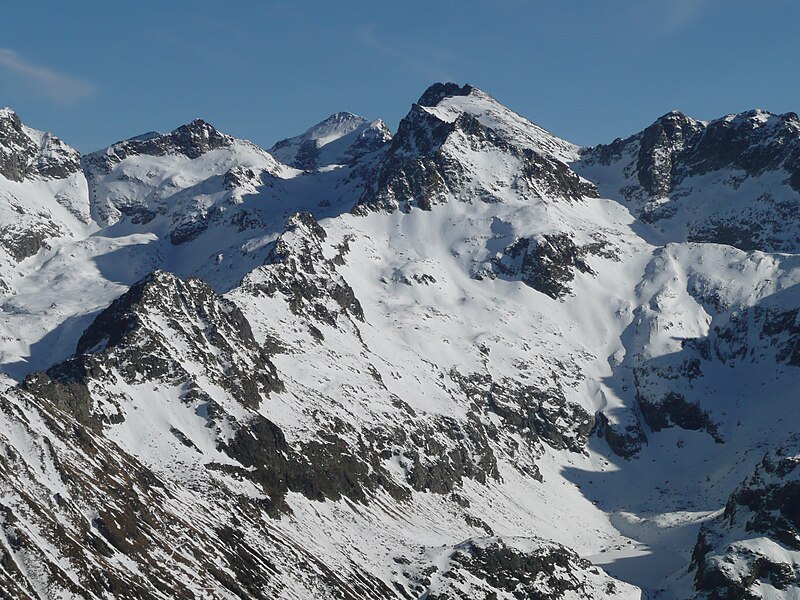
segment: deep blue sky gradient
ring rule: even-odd
[[[335,111],[347,110],[372,118],[383,118],[393,129],[429,83],[440,80],[472,83],[557,135],[581,144],[595,144],[633,133],[672,108],[699,118],[711,118],[756,107],[779,112],[800,111],[800,79],[798,75],[800,3],[795,0],[580,0],[558,1],[508,0],[346,1],[169,0],[50,2],[32,0],[4,5],[0,38],[0,105],[12,106],[31,126],[52,131],[83,152],[150,130],[167,131],[198,116],[226,132],[269,147],[274,141],[300,132]]]

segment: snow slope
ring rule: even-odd
[[[277,142],[269,151],[279,162],[301,169],[309,170],[352,163],[363,155],[377,150],[391,139],[391,133],[382,120],[371,121],[348,112],[340,112],[332,115],[300,135]]]
[[[8,262],[8,294],[2,302],[3,433],[15,449],[0,464],[25,463],[27,475],[7,483],[2,506],[24,519],[2,521],[3,577],[22,580],[30,597],[109,597],[464,598],[723,598],[727,586],[763,598],[797,597],[796,558],[775,511],[794,519],[791,475],[759,461],[797,431],[794,407],[800,363],[800,270],[794,243],[796,117],[754,112],[705,123],[671,112],[642,133],[601,148],[580,149],[527,121],[472,85],[435,84],[422,95],[392,137],[382,124],[341,112],[266,152],[198,120],[165,134],[145,134],[84,157],[65,178],[13,180],[46,138],[11,122],[7,156],[17,156],[25,133],[31,157],[6,168],[0,189],[14,190],[24,210],[48,211],[62,228],[28,256]],[[756,550],[747,555],[751,519],[729,517],[742,502],[764,522]],[[135,482],[90,470],[87,461],[134,465]],[[86,534],[53,495],[75,498],[90,525]],[[743,492],[770,478],[771,504],[766,510]],[[52,541],[38,533],[58,522],[71,533]],[[58,191],[72,177],[83,185],[67,203]],[[123,498],[132,494],[142,502],[125,508]],[[98,584],[98,568],[114,574]]]

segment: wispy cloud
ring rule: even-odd
[[[717,0],[642,0],[631,7],[629,14],[637,27],[647,31],[650,35],[665,36],[687,29],[702,21],[717,2]]]
[[[665,3],[665,7],[667,11],[665,27],[670,30],[678,30],[693,24],[701,18],[712,3],[708,0],[671,0]]]
[[[22,57],[14,50],[0,47],[0,70],[17,77],[34,88],[39,93],[53,101],[65,104],[71,104],[90,96],[97,92],[97,86],[89,81],[71,76],[32,62]]]
[[[377,34],[375,24],[369,24],[360,28],[357,32],[357,38],[364,45],[372,50],[379,52],[394,61],[407,70],[430,81],[447,81],[453,79],[446,64],[452,61],[454,56],[452,52],[446,51],[423,45],[407,43],[394,43],[385,36]]]

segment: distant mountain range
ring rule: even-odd
[[[800,193],[800,118],[757,110],[703,122],[672,111],[638,134],[586,149],[559,139],[473,86],[439,82],[424,92],[393,134],[383,122],[341,112],[268,150],[224,134],[199,118],[168,133],[147,133],[83,156],[53,135],[30,129],[11,108],[0,111],[0,598],[585,599],[791,599],[800,597]]]

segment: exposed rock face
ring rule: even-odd
[[[144,155],[159,156],[172,155],[181,155],[191,159],[196,159],[208,151],[232,145],[233,138],[220,132],[211,125],[201,119],[197,119],[189,123],[181,126],[171,132],[164,134],[154,132],[119,142],[102,151],[87,155],[84,159],[91,170],[109,174],[113,165],[119,163],[129,156]]]
[[[115,373],[132,385],[148,381],[180,385],[195,378],[183,367],[185,359],[202,366],[204,376],[223,389],[242,406],[255,409],[271,391],[280,388],[280,381],[267,353],[254,341],[248,322],[236,306],[217,296],[200,280],[183,281],[168,273],[157,271],[134,286],[97,317],[78,342],[75,358],[28,378],[25,387],[41,395],[57,398],[62,410],[71,405],[77,417],[91,423],[90,413],[98,421],[120,418],[118,404],[109,396],[107,407],[94,398],[95,406],[89,406],[89,383],[96,378],[113,378]]]
[[[634,159],[625,166],[625,175],[635,175],[638,181],[638,186],[624,189],[624,193],[631,198],[636,194],[643,194],[649,197],[664,197],[670,193],[683,175],[679,171],[679,157],[693,137],[704,129],[703,123],[675,111],[661,117],[642,132],[625,139],[618,139],[608,145],[600,145],[587,151],[585,155],[585,160],[607,166],[616,161]]]
[[[311,170],[331,165],[343,165],[352,164],[360,158],[382,148],[392,137],[388,127],[380,120],[370,121],[348,112],[340,112],[332,115],[300,135],[279,141],[270,149],[270,153],[280,162],[304,170]]]
[[[708,432],[719,444],[725,440],[718,434],[718,425],[712,421],[710,415],[702,410],[699,403],[688,402],[680,393],[670,392],[659,399],[654,399],[643,396],[638,396],[638,402],[645,420],[649,427],[656,432],[669,427],[675,426],[688,430],[702,430]]]
[[[567,401],[562,389],[557,386],[549,387],[521,386],[512,381],[490,382],[487,398],[489,409],[503,418],[508,425],[559,450],[568,449],[574,452],[583,452],[589,434],[594,424],[594,418],[579,405]]]
[[[800,121],[794,112],[781,115],[755,110],[707,122],[697,121],[677,112],[666,114],[643,131],[628,138],[585,150],[576,170],[588,177],[603,180],[602,191],[630,203],[639,218],[665,232],[671,239],[728,244],[744,250],[793,251],[797,248],[797,232],[793,224],[800,213]]]
[[[327,234],[310,213],[297,213],[289,219],[287,231],[274,243],[268,255],[265,266],[255,270],[243,281],[242,287],[251,294],[272,296],[280,292],[286,299],[292,312],[336,327],[339,314],[360,321],[364,320],[362,308],[352,289],[338,273],[333,259],[323,257],[322,244]]]
[[[745,178],[755,178],[769,171],[786,170],[790,182],[794,180],[800,154],[800,121],[793,112],[781,115],[755,110],[704,123],[676,111],[663,116],[639,134],[589,149],[584,154],[584,161],[609,166],[617,161],[635,159],[626,165],[626,175],[636,175],[639,185],[621,189],[629,200],[638,197],[662,198],[670,195],[687,179],[717,171],[737,171],[743,173]],[[652,214],[653,220],[661,217],[656,214]]]
[[[399,429],[393,432],[391,443],[399,464],[403,469],[407,484],[416,491],[428,491],[439,494],[451,494],[461,488],[465,480],[469,479],[484,485],[491,481],[500,479],[496,457],[489,439],[498,433],[492,428],[485,425],[477,415],[472,414],[465,423],[451,418],[435,418],[431,424],[426,424],[420,420],[409,420],[407,430]]]
[[[728,500],[723,515],[703,526],[694,550],[692,568],[696,569],[694,580],[699,597],[712,599],[735,598],[749,599],[770,598],[791,598],[795,596],[800,579],[800,438],[794,437],[766,456],[747,479],[741,483]]]
[[[555,299],[561,298],[571,293],[570,284],[574,278],[576,271],[588,274],[594,273],[585,260],[590,248],[577,246],[570,235],[566,233],[543,234],[540,239],[520,238],[493,259],[492,264],[497,275],[520,279],[525,284]]]
[[[437,106],[440,102],[446,98],[456,96],[467,96],[476,89],[472,85],[466,84],[462,86],[452,82],[438,82],[430,86],[422,95],[417,102],[417,105],[431,107]]]
[[[563,162],[543,152],[517,144],[513,138],[482,123],[479,117],[467,110],[447,117],[436,111],[439,103],[454,96],[467,96],[476,91],[470,86],[459,87],[452,84],[437,84],[424,93],[420,100],[400,123],[397,133],[372,174],[368,185],[354,210],[359,213],[370,210],[406,210],[416,207],[426,210],[451,198],[471,202],[476,198],[485,202],[499,201],[491,186],[486,185],[476,177],[464,155],[473,153],[486,156],[488,161],[496,161],[505,168],[512,163],[514,168],[506,185],[527,190],[533,195],[575,200],[596,194],[594,186],[577,175]]]
[[[754,361],[773,354],[776,363],[800,368],[800,321],[798,317],[800,309],[765,303],[755,305],[745,310],[732,312],[714,328],[714,340],[709,349],[715,356],[724,361],[730,361],[750,359]],[[764,350],[769,349],[769,354]]]
[[[504,538],[487,538],[467,541],[451,550],[444,570],[433,570],[429,577],[431,582],[424,597],[433,600],[456,600],[462,598],[486,599],[527,598],[541,600],[556,600],[564,598],[587,599],[607,599],[627,597],[630,592],[627,586],[611,579],[567,548],[535,539]]]
[[[798,160],[800,156],[800,141],[797,136],[800,131],[800,121],[795,113],[776,115],[765,111],[753,110],[710,122],[700,137],[687,149],[684,159],[688,173],[703,174],[724,169],[743,171],[750,177],[755,177],[767,171],[785,169],[793,182],[797,179]]]
[[[32,224],[13,223],[0,227],[0,244],[17,263],[27,258],[36,255],[41,249],[47,247],[47,240],[61,236],[66,234],[54,221]]]
[[[616,455],[626,459],[634,457],[639,453],[644,445],[648,443],[647,437],[638,418],[635,414],[628,413],[626,423],[612,423],[603,411],[599,411],[596,415],[594,433],[605,440],[609,447]]]
[[[36,597],[44,585],[51,597],[182,598],[272,598],[286,590],[286,573],[281,563],[288,556],[293,558],[294,593],[353,599],[374,593],[384,597],[394,597],[386,584],[366,573],[336,572],[264,523],[269,504],[231,491],[220,481],[202,505],[184,502],[185,491],[120,450],[118,445],[93,432],[63,412],[25,392],[11,390],[0,395],[0,435],[4,448],[0,458],[3,500],[0,504],[0,534],[5,542],[0,549],[0,586],[9,598]],[[264,456],[271,448],[249,442],[233,442],[240,445],[230,453],[242,457],[249,455],[241,443],[249,443],[256,456]],[[260,425],[253,428],[259,442],[268,441]],[[124,565],[137,564],[134,574]],[[282,460],[277,453],[272,463]],[[34,567],[36,585],[31,582]],[[250,531],[263,531],[255,537]]]
[[[25,126],[15,112],[4,107],[0,112],[0,175],[11,181],[21,182],[27,179],[63,179],[80,170],[80,154],[52,134],[35,131]]]

